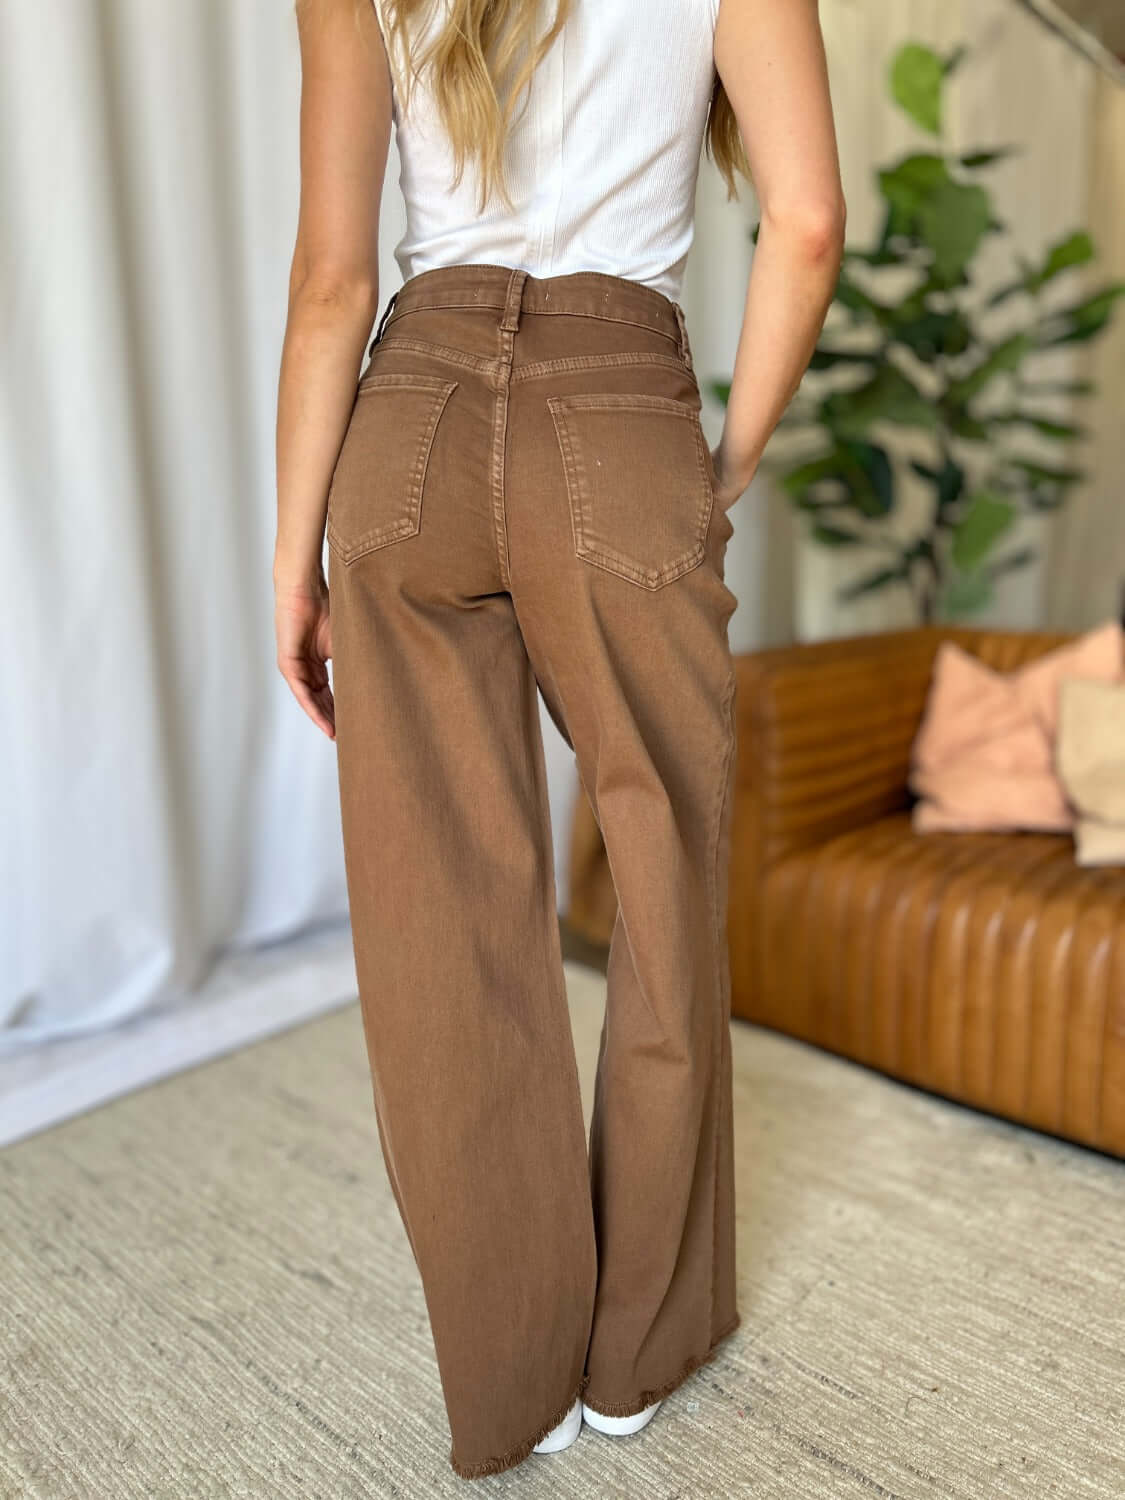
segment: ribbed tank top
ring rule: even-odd
[[[719,0],[573,0],[571,16],[537,69],[506,144],[513,211],[494,194],[482,214],[477,211],[478,178],[473,157],[468,159],[461,185],[452,188],[453,158],[426,76],[415,82],[405,116],[396,86],[392,108],[407,226],[393,253],[404,279],[429,268],[464,262],[503,264],[541,276],[597,270],[639,281],[678,301],[694,228],[696,186],[708,108],[714,81],[713,40]],[[444,0],[436,0],[418,43],[441,21]],[[384,0],[372,0],[385,38]],[[550,3],[543,5],[543,32],[555,12]]]

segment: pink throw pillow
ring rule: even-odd
[[[1007,675],[995,671],[953,642],[943,642],[938,651],[927,706],[913,746],[910,786],[921,797],[913,811],[913,825],[918,832],[1006,830],[1069,831],[1074,817],[1054,767],[1060,682],[1065,675],[1115,681],[1123,678],[1123,634],[1121,626],[1111,622]]]
[[[1012,676],[1017,692],[1046,732],[1053,746],[1058,733],[1060,687],[1063,677],[1079,677],[1111,683],[1121,680],[1123,673],[1123,629],[1118,622],[1109,622],[1025,665]]]

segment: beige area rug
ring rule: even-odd
[[[315,1500],[493,1495],[545,1500],[722,1500],[739,1495],[794,1500],[1125,1496],[1125,1165],[941,1101],[802,1044],[735,1023],[741,1330],[670,1398],[643,1434],[612,1440],[585,1429],[576,1446],[482,1481],[459,1480],[448,1466],[449,1439],[422,1293],[379,1155],[358,1008],[354,1005],[127,1096],[0,1153],[2,1391],[0,1395],[0,1493],[5,1497]],[[587,1105],[605,991],[600,974],[567,966]]]

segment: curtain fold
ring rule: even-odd
[[[0,13],[0,186],[4,199],[0,545],[14,575],[18,650],[5,656],[4,881],[17,900],[4,913],[0,1048],[99,1027],[197,985],[219,953],[342,916],[346,910],[332,747],[300,717],[273,665],[271,582],[274,400],[296,206],[298,61],[291,13],[215,3],[154,7],[145,0],[69,1],[57,7],[4,7]]]

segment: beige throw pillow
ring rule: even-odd
[[[1060,684],[1057,768],[1066,793],[1077,813],[1075,836],[1078,863],[1084,865],[1125,864],[1125,683],[1113,684],[1077,678],[1064,678]]]

